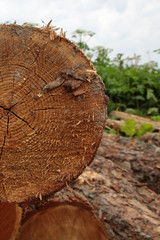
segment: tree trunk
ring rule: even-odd
[[[147,123],[152,124],[154,129],[160,131],[160,122],[157,122],[150,119],[141,117],[136,115],[126,113],[118,111],[112,111],[110,114],[111,116],[119,118],[125,120],[131,119],[135,119],[137,123],[143,124],[141,123]]]
[[[0,203],[0,239],[3,240],[15,240],[16,237],[19,230],[21,218],[22,218],[22,210],[17,204],[11,203]]]
[[[97,75],[93,66],[78,47],[68,40],[61,34],[59,35],[55,33],[55,29],[49,24],[42,29],[26,26],[13,25],[0,25],[0,149],[0,201],[17,202],[29,201],[37,197],[41,199],[46,195],[59,190],[65,186],[67,182],[72,182],[93,159],[101,139],[104,125],[106,120],[106,104],[108,99],[105,95],[105,89],[102,79]]]
[[[159,225],[160,221],[160,187],[160,173],[159,156],[160,152],[158,143],[156,147],[155,142],[152,142],[150,137],[147,143],[147,137],[143,137],[146,141],[136,141],[129,138],[104,133],[102,140],[94,160],[92,163],[75,182],[72,186],[74,190],[84,195],[97,211],[104,219],[108,233],[109,239],[120,240],[145,240],[149,239],[160,240],[160,229]],[[154,136],[153,141],[156,141],[157,136]]]

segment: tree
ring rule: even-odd
[[[74,31],[72,35],[72,37],[77,45],[85,52],[88,50],[90,50],[90,48],[88,44],[88,42],[95,34],[95,33],[91,31],[81,30],[83,29],[78,29]]]

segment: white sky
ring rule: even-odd
[[[120,53],[124,53],[126,57],[131,56],[135,53],[142,56],[143,62],[147,62],[150,60],[154,60],[160,62],[160,55],[153,53],[153,50],[160,48],[160,0],[0,0],[0,22],[3,23],[6,21],[12,22],[17,21],[17,24],[21,24],[24,22],[30,22],[37,23],[42,27],[42,18],[47,24],[52,18],[54,26],[61,27],[67,32],[67,37],[70,38],[72,32],[77,29],[91,30],[97,34],[91,39],[89,43],[92,47],[94,46],[101,45],[113,49],[115,54]]]

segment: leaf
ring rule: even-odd
[[[143,135],[148,132],[153,132],[154,129],[152,124],[144,123],[140,126],[140,128],[137,132],[136,134],[138,137]]]
[[[125,121],[125,125],[121,125],[121,131],[125,133],[127,136],[132,137],[135,135],[136,131],[136,121],[133,119],[129,119]]]
[[[156,116],[153,116],[149,119],[156,121],[160,121],[160,115]]]
[[[145,101],[145,98],[143,96],[137,95],[138,96],[134,96],[133,99]]]
[[[158,100],[154,94],[154,93],[153,89],[149,88],[147,88],[147,97],[146,95],[147,100],[154,100],[152,101],[157,102]]]
[[[144,94],[145,87],[146,86],[139,84],[137,86],[138,91],[140,94]]]
[[[125,112],[131,114],[135,114],[135,109],[130,108],[126,108]]]
[[[149,108],[147,112],[147,114],[151,115],[152,114],[157,114],[159,110],[160,109],[153,107],[155,108]]]

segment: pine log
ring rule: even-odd
[[[34,208],[28,208],[28,212],[25,217],[18,237],[17,240],[58,240],[86,240],[90,239],[97,240],[108,240],[107,233],[105,227],[95,214],[92,207],[88,202],[83,196],[79,194],[75,194],[67,188],[65,194],[57,194],[54,201],[48,201],[45,205],[41,203],[36,209],[38,208],[38,211],[34,210]]]
[[[160,184],[159,147],[153,144],[134,140],[132,139],[110,134],[104,133],[102,140],[94,160],[72,185],[74,190],[84,195],[104,220],[107,230],[109,239],[120,240],[147,240],[149,239],[160,240],[160,229],[159,225],[160,221],[160,201],[159,188]],[[62,193],[65,194],[65,188]]]
[[[11,203],[0,203],[0,239],[3,240],[15,240],[15,239],[18,234],[19,229],[20,227],[20,223],[22,216],[22,210],[17,204]]]
[[[121,126],[124,125],[125,125],[125,121],[124,120],[120,120],[110,119],[108,118],[106,121],[106,128],[108,126],[110,128],[115,130],[119,132],[121,132]],[[141,124],[140,123],[136,123],[136,125],[135,125],[137,132],[140,128]]]
[[[55,33],[55,28],[49,24],[41,29],[28,26],[20,26],[15,24],[7,25],[0,25],[0,183],[0,201],[21,202],[31,200],[37,197],[41,199],[46,195],[59,190],[65,186],[67,182],[72,182],[93,159],[101,139],[106,119],[106,106],[108,99],[105,95],[105,88],[102,80],[97,74],[92,64],[85,56],[80,49],[61,34],[59,35]]]
[[[108,127],[113,129],[117,131],[120,131],[121,129],[121,125],[125,125],[125,122],[123,120],[119,121],[120,120],[109,119],[109,117],[106,121],[106,126],[108,126]]]
[[[148,118],[141,117],[136,115],[131,114],[122,112],[120,111],[113,111],[109,114],[113,117],[115,117],[125,120],[132,119],[136,120],[136,122],[141,124],[144,123],[152,124],[154,129],[160,131],[160,122],[157,122],[152,120]]]

